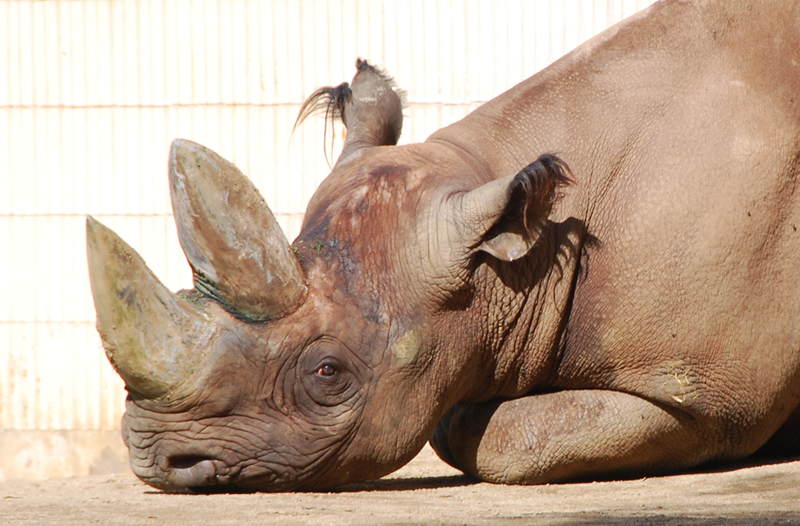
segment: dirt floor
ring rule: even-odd
[[[177,524],[214,526],[248,524],[293,525],[564,525],[729,525],[800,524],[800,461],[667,477],[614,482],[515,487],[479,483],[446,466],[427,447],[411,464],[387,478],[352,486],[330,493],[196,495],[163,493],[142,484],[132,475],[103,475],[57,479],[38,482],[16,481],[0,482],[0,524],[119,525]]]

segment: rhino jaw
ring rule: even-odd
[[[207,316],[181,296],[172,293],[157,279],[138,253],[106,226],[89,216],[87,220],[87,251],[91,288],[97,316],[97,326],[108,358],[129,389],[148,399],[159,399],[167,397],[190,377],[200,371],[208,344],[215,330],[214,324]]]

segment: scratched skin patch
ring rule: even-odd
[[[421,345],[421,335],[419,329],[411,329],[404,334],[390,346],[393,364],[401,367],[413,363],[416,359],[419,353]]]
[[[662,363],[663,371],[658,376],[659,386],[658,390],[664,401],[670,405],[681,407],[687,406],[693,403],[697,398],[697,390],[699,382],[699,375],[695,364],[690,359],[673,359]]]

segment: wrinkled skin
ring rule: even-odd
[[[351,99],[339,111],[349,131],[342,155],[309,204],[301,233],[280,265],[287,284],[280,303],[232,299],[231,262],[207,268],[197,242],[180,237],[200,288],[154,303],[156,310],[172,301],[203,329],[200,337],[161,337],[170,331],[158,315],[144,320],[144,280],[129,278],[133,250],[90,219],[90,264],[99,328],[111,360],[131,392],[123,425],[135,473],[159,489],[223,485],[272,491],[325,488],[387,474],[412,458],[429,438],[443,460],[486,481],[528,483],[665,473],[754,454],[797,455],[800,429],[800,287],[800,205],[796,191],[800,139],[800,6],[783,1],[751,5],[664,1],[591,40],[570,55],[418,145],[395,146],[399,106],[384,79],[359,63]],[[172,157],[195,155],[199,173],[209,160],[197,145],[175,142]],[[200,232],[204,227],[175,207],[179,231]],[[125,347],[139,337],[147,339],[145,354],[162,358],[149,362]],[[178,375],[169,354],[178,340],[186,364]],[[215,217],[213,204],[193,215]],[[216,241],[206,243],[206,252],[224,251]],[[567,166],[541,154],[554,151]]]

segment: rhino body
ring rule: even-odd
[[[130,247],[94,219],[88,219],[89,260],[99,328],[108,356],[130,390],[122,429],[135,473],[151,486],[168,489],[222,485],[271,491],[326,488],[387,474],[410,460],[429,439],[444,461],[484,480],[505,483],[534,483],[668,473],[760,453],[785,457],[800,453],[800,196],[797,189],[800,148],[800,3],[665,1],[596,36],[559,61],[419,144],[395,146],[402,121],[401,100],[387,76],[360,60],[353,82],[317,91],[303,110],[339,114],[348,128],[342,154],[309,203],[301,233],[290,247],[252,184],[228,162],[194,142],[175,140],[170,156],[171,191],[181,243],[194,272],[196,289],[174,294],[165,289]]]

